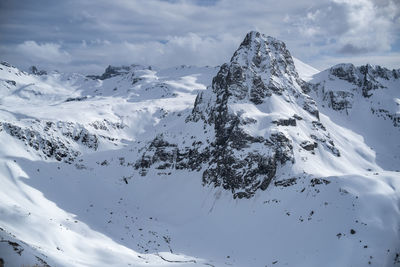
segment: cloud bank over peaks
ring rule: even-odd
[[[100,72],[109,64],[118,65],[136,63],[164,67],[184,64],[197,65],[219,65],[228,61],[248,31],[256,30],[284,41],[293,55],[319,69],[327,68],[339,59],[348,62],[357,62],[379,64],[391,68],[400,68],[400,2],[396,0],[303,0],[293,1],[251,0],[247,1],[231,0],[154,0],[110,1],[100,0],[95,2],[84,0],[57,1],[43,0],[39,2],[2,0],[0,4],[0,58],[24,69],[30,64],[40,64],[63,71],[77,71],[89,73]],[[374,62],[378,58],[385,61]]]

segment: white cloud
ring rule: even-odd
[[[138,64],[151,65],[162,67],[174,66],[188,64],[203,66],[204,65],[218,65],[229,60],[235,50],[243,37],[235,37],[227,34],[213,38],[214,37],[202,37],[194,33],[189,33],[183,36],[168,36],[164,41],[148,41],[136,43],[126,41],[122,42],[101,41],[97,42],[83,42],[75,49],[71,51],[75,58],[81,58],[88,62],[92,62],[101,61],[103,66],[110,64],[118,65],[119,64],[130,64],[134,63]]]
[[[338,52],[351,54],[358,53],[377,52],[390,51],[398,36],[399,32],[399,27],[397,22],[400,15],[400,6],[393,0],[332,0],[327,2],[323,2],[307,11],[306,15],[296,15],[288,22],[297,27],[299,32],[307,37],[313,37],[310,41],[318,44],[326,49],[333,49]]]
[[[339,39],[343,51],[346,52],[345,47],[352,47],[367,51],[386,51],[390,50],[392,44],[395,38],[394,38],[392,29],[393,21],[392,23],[393,18],[390,13],[396,12],[395,7],[391,1],[389,2],[387,6],[381,7],[377,7],[371,0],[334,0],[334,2],[340,5],[344,5],[347,11],[347,19],[350,27],[348,31],[343,34]],[[378,9],[384,9],[388,12],[382,12]]]
[[[51,43],[45,43],[39,44],[34,41],[26,41],[16,46],[17,53],[19,53],[31,61],[37,60],[44,61],[52,63],[67,63],[71,61],[71,57],[69,53],[61,49],[59,44]]]

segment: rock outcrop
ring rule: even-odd
[[[99,139],[96,135],[89,132],[86,128],[81,125],[70,122],[60,122],[56,123],[49,121],[45,122],[35,121],[31,121],[30,126],[22,126],[7,122],[0,122],[0,132],[3,131],[15,138],[20,140],[25,143],[25,145],[31,148],[45,158],[53,158],[60,161],[71,163],[81,154],[78,149],[77,145],[81,145],[92,150],[97,150],[99,143]]]

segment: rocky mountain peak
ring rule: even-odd
[[[303,83],[300,79],[296,70],[292,57],[286,47],[285,43],[274,38],[254,31],[248,33],[232,57],[230,63],[222,65],[220,71],[213,81],[213,87],[216,93],[222,90],[229,89],[229,94],[233,95],[237,100],[241,100],[248,99],[255,104],[262,104],[264,98],[273,94],[282,95],[284,91],[298,89],[294,91],[299,91]]]
[[[266,72],[273,76],[279,76],[282,74],[289,74],[298,78],[297,72],[295,69],[294,63],[290,53],[286,47],[285,43],[273,37],[265,35],[255,31],[251,31],[246,36],[236,52],[234,54],[231,60],[231,63],[247,66],[254,70]]]
[[[194,128],[203,129],[205,138],[193,136],[190,132],[181,134],[179,140],[166,133],[158,136],[145,147],[134,167],[144,176],[152,166],[156,169],[187,169],[191,171],[201,171],[203,184],[221,187],[232,192],[234,198],[251,198],[257,190],[265,190],[283,165],[289,169],[295,164],[294,149],[297,144],[282,127],[296,127],[298,119],[317,129],[312,130],[314,138],[310,137],[304,145],[310,153],[318,146],[317,142],[335,152],[338,158],[339,154],[334,145],[326,142],[331,141],[322,124],[318,122],[318,110],[313,100],[301,90],[302,81],[298,76],[291,56],[284,43],[274,38],[263,35],[257,32],[249,32],[228,63],[224,64],[213,79],[212,86],[198,94],[192,112],[185,121]],[[278,103],[286,108],[284,113],[280,108],[276,109]],[[254,112],[248,112],[239,106],[243,105]],[[184,160],[187,154],[191,160]]]
[[[93,79],[105,80],[117,76],[125,75],[134,72],[134,71],[147,69],[151,70],[151,66],[146,66],[135,64],[133,64],[128,66],[124,65],[120,66],[114,66],[110,65],[107,67],[102,75],[89,75],[86,77]]]
[[[292,58],[284,43],[274,38],[263,35],[257,32],[250,32],[246,36],[229,63],[222,65],[218,73],[213,79],[212,87],[197,96],[191,115],[187,117],[187,122],[204,122],[205,129],[209,126],[213,131],[214,135],[210,147],[202,153],[206,159],[203,174],[203,184],[213,184],[233,192],[235,198],[250,197],[259,189],[265,190],[281,166],[290,166],[295,163],[294,148],[297,144],[294,140],[281,126],[297,127],[297,119],[308,124],[312,133],[300,146],[311,152],[320,144],[336,157],[340,156],[324,126],[319,121],[319,112],[313,99],[302,91],[302,87],[306,83],[299,78]],[[253,132],[257,128],[262,131]],[[274,115],[279,118],[273,120]],[[199,156],[202,152],[196,152]]]

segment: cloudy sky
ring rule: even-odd
[[[108,64],[117,65],[137,63],[164,67],[184,64],[191,65],[219,65],[228,61],[248,31],[256,30],[285,41],[293,56],[321,70],[339,62],[351,62],[357,65],[368,63],[381,65],[391,68],[400,68],[400,0],[394,0],[205,0],[98,0],[94,1],[84,0],[55,1],[51,0],[0,0],[0,60],[4,60],[23,69],[33,65],[48,69],[57,69],[61,71],[76,71],[86,73],[101,73]]]

